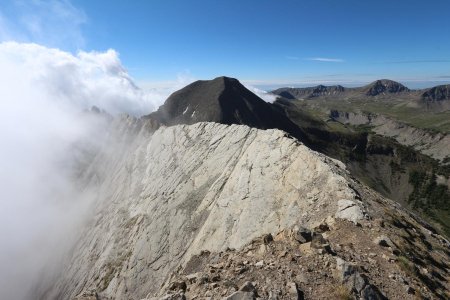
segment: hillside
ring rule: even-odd
[[[427,90],[422,94],[422,101],[424,105],[428,110],[437,111],[441,111],[450,110],[450,85],[440,85]]]
[[[383,80],[377,80],[374,82],[364,87],[360,88],[360,90],[364,92],[365,95],[370,96],[374,96],[390,94],[396,94],[405,92],[409,92],[409,89],[403,85],[397,82],[391,80],[385,79],[381,79]]]
[[[449,138],[448,134],[432,132],[416,128],[384,116],[371,113],[331,110],[326,115],[317,114],[310,110],[305,101],[278,99],[274,104],[284,110],[289,118],[306,132],[314,149],[344,162],[353,175],[360,180],[385,196],[396,201],[420,214],[439,228],[448,235],[450,234],[450,170],[448,166],[449,160]],[[420,184],[414,179],[418,171],[422,175]]]
[[[318,85],[318,86],[306,88],[282,88],[272,91],[272,93],[280,96],[287,99],[313,98],[323,96],[334,96],[342,94],[345,92],[345,88],[339,85],[334,86],[330,86]]]

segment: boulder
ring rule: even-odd
[[[359,220],[363,219],[364,215],[362,210],[354,201],[350,200],[339,200],[338,203],[338,208],[335,214],[335,218],[345,219],[357,224]]]
[[[169,290],[178,291],[182,290],[184,292],[186,291],[187,287],[186,283],[183,281],[175,281],[177,282],[172,282],[169,286]]]
[[[376,238],[374,241],[375,244],[385,247],[393,247],[393,243],[392,242],[387,236],[383,235],[381,236]]]
[[[318,250],[318,252],[322,254],[327,253],[332,253],[331,248],[328,241],[321,235],[323,234],[314,234],[311,241],[311,248],[314,249]]]
[[[338,277],[344,285],[348,287],[350,291],[365,300],[372,300],[385,299],[385,298],[378,289],[374,286],[370,284],[366,276],[360,273],[357,266],[337,257],[336,260],[336,268]]]
[[[310,230],[306,228],[302,227],[296,227],[298,226],[294,227],[292,234],[294,239],[301,244],[309,242],[312,240],[312,235]]]

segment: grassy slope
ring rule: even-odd
[[[302,108],[323,119],[327,118],[330,109],[346,111],[356,111],[356,110],[386,115],[402,122],[418,128],[426,129],[448,133],[450,132],[450,111],[438,112],[428,111],[420,107],[414,107],[410,101],[402,99],[383,99],[379,100],[371,99],[354,99],[350,98],[344,99],[338,99],[316,98],[309,100],[295,100]]]

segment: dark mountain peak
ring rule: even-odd
[[[399,93],[409,91],[409,89],[400,83],[398,82],[387,79],[381,79],[373,82],[363,88],[365,90],[365,94],[369,96],[376,96],[382,94],[388,94]]]
[[[244,87],[237,79],[223,76],[210,80],[198,80],[173,93],[158,110],[149,116],[167,125],[182,124],[190,124],[203,121],[207,121],[230,124],[235,123],[240,123],[236,120],[240,115],[245,114],[242,110],[246,110],[250,104],[258,106],[268,104]]]
[[[220,76],[210,80],[203,80],[206,81],[218,83],[223,83],[224,85],[231,84],[240,84],[240,83],[237,79],[230,77],[224,76]]]
[[[167,126],[179,124],[191,124],[199,122],[213,122],[225,124],[240,124],[262,129],[276,128],[283,130],[300,139],[305,141],[305,134],[281,112],[272,105],[266,102],[253,93],[244,86],[236,79],[223,76],[210,80],[200,80],[192,83],[178,91],[174,92],[157,111],[145,117],[153,119]]]
[[[437,101],[450,100],[450,84],[446,84],[448,85],[441,85],[433,87],[429,89],[422,94],[422,99],[426,101],[432,101],[430,102]]]

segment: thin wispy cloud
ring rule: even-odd
[[[329,58],[319,57],[315,57],[313,58],[307,58],[306,60],[312,61],[325,62],[341,63],[345,61],[344,60],[339,58]]]
[[[428,60],[424,59],[426,60],[406,60],[390,61],[386,61],[381,63],[388,64],[407,64],[426,63],[450,63],[450,59],[432,59]]]
[[[79,49],[84,47],[86,43],[82,31],[82,27],[87,21],[87,17],[84,11],[76,7],[68,0],[51,0],[47,1],[39,0],[33,1],[17,1],[13,2],[15,15],[8,15],[0,7],[0,41],[8,41],[31,42],[42,44],[47,46],[63,48],[71,47],[74,49]]]

